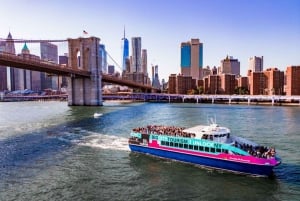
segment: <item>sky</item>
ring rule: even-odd
[[[49,1],[43,0],[2,0],[0,7],[0,38],[6,38],[9,32],[17,39],[58,39],[77,38],[83,36],[83,30],[87,31],[89,36],[99,37],[101,43],[105,44],[107,51],[120,66],[122,62],[122,39],[125,26],[126,36],[130,42],[130,55],[131,53],[131,37],[142,37],[142,48],[147,49],[148,57],[148,73],[151,73],[151,65],[158,65],[159,78],[167,80],[170,74],[180,74],[180,43],[189,41],[193,38],[199,38],[203,45],[203,66],[220,66],[220,62],[228,55],[238,59],[240,63],[242,76],[246,76],[248,68],[248,59],[253,56],[264,56],[264,69],[271,67],[276,67],[281,70],[285,71],[286,67],[292,65],[300,65],[300,0],[79,0],[53,0]],[[35,44],[27,44],[31,52],[39,55],[39,47]],[[67,43],[58,44],[60,56],[67,51]],[[21,52],[22,44],[17,44],[16,49],[17,53]],[[117,66],[112,60],[108,59],[109,64]]]

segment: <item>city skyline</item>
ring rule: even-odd
[[[160,1],[156,0],[142,4],[136,0],[120,1],[81,1],[63,2],[54,0],[50,2],[22,1],[13,0],[1,3],[2,11],[0,15],[0,25],[1,29],[0,38],[6,38],[10,31],[13,38],[36,39],[58,39],[75,38],[83,36],[82,31],[86,30],[91,36],[99,37],[111,56],[122,66],[122,40],[124,25],[126,26],[126,36],[129,40],[133,37],[141,37],[143,42],[142,48],[147,48],[148,72],[151,72],[151,64],[160,66],[159,71],[159,77],[167,80],[171,73],[180,74],[180,46],[181,42],[187,41],[191,38],[199,38],[204,45],[203,50],[203,67],[210,66],[220,66],[221,61],[227,55],[232,56],[240,61],[241,67],[241,75],[245,76],[249,65],[248,61],[251,56],[264,56],[264,68],[276,67],[284,71],[288,65],[300,65],[299,53],[300,49],[300,2],[295,0],[282,1],[284,0],[262,1],[230,0],[226,1],[218,0],[207,1],[191,0]],[[32,54],[39,54],[39,49],[34,47],[34,44],[27,44]],[[24,44],[17,44],[15,53],[20,53]],[[59,56],[64,53],[59,48]],[[112,60],[107,63],[115,65]],[[67,50],[66,44],[62,49]],[[25,11],[27,17],[23,17]]]

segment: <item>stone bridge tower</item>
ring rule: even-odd
[[[91,73],[91,76],[87,78],[87,77],[72,76],[68,78],[68,105],[87,106],[98,106],[102,105],[102,98],[101,75],[101,63],[99,55],[98,57],[99,45],[100,39],[95,37],[91,37],[87,38],[69,39],[68,38],[69,56],[68,65],[75,70],[87,71]]]

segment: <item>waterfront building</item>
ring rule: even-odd
[[[40,45],[41,59],[58,64],[58,50],[57,46],[51,43],[47,42],[41,42]],[[50,88],[52,89],[56,89],[56,90],[60,89],[59,84],[58,76],[56,75],[49,74],[45,73],[41,73],[41,80],[42,90]]]
[[[279,95],[283,94],[284,82],[284,72],[280,71],[276,68],[268,68],[267,70],[260,72],[253,72],[249,69],[249,87],[250,95]]]
[[[265,81],[266,83],[265,77],[263,72],[252,72],[250,71],[248,75],[249,79],[249,87],[250,95],[262,95],[264,94],[265,86]]]
[[[220,76],[221,80],[221,84],[220,93],[223,94],[227,94],[229,95],[234,94],[236,85],[236,81],[235,76],[234,74],[221,74]]]
[[[104,44],[100,44],[99,47],[99,56],[101,63],[101,69],[103,73],[107,73],[107,53],[105,47],[105,45]]]
[[[243,88],[248,90],[249,88],[249,81],[248,77],[238,77],[237,80],[237,85],[239,88]]]
[[[207,76],[204,80],[204,93],[207,94],[220,94],[222,90],[221,89],[221,79],[220,75],[211,75]]]
[[[176,74],[172,74],[169,76],[168,85],[168,93],[171,94],[176,94]]]
[[[169,81],[168,85],[169,85],[168,89],[168,93],[173,94],[188,94],[189,91],[195,89],[196,89],[196,79],[193,79],[192,76],[185,76],[181,74],[177,75],[175,74],[171,74],[169,77]]]
[[[263,56],[261,57],[253,56],[255,57],[250,57],[249,60],[249,70],[251,70],[253,72],[262,72],[263,70]]]
[[[300,95],[300,66],[288,66],[286,69],[286,95],[290,96],[295,95]]]
[[[176,80],[176,94],[188,94],[189,91],[196,88],[196,79],[193,79],[192,76],[177,75]]]
[[[282,95],[284,90],[284,72],[279,70],[276,68],[269,68],[264,71],[263,70],[265,77],[265,89],[264,94],[269,95]]]
[[[201,44],[199,39],[191,39],[191,41],[181,43],[181,74],[185,76],[192,76],[192,78],[197,80],[203,78],[202,70],[203,66],[203,44],[202,42]]]
[[[238,59],[234,59],[231,55],[230,58],[227,54],[227,57],[225,59],[221,60],[221,63],[220,70],[219,74],[235,74],[237,78],[239,75],[240,77],[240,61],[239,63]]]
[[[142,65],[141,52],[141,37],[133,37],[132,40],[132,61],[131,66],[130,73],[138,73],[142,72]]]

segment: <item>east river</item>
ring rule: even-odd
[[[1,102],[0,107],[0,200],[73,200],[216,200],[227,201],[231,200],[244,201],[287,201],[300,200],[300,106],[293,107],[201,104],[195,104],[181,103],[177,104],[161,103],[132,103],[128,104],[114,103],[105,103],[103,107],[69,107],[66,102]],[[188,127],[200,124],[207,124],[207,116],[216,116],[217,123],[230,128],[232,134],[241,136],[267,146],[274,146],[278,154],[282,160],[282,164],[274,169],[275,176],[271,178],[261,178],[239,175],[207,169],[129,152],[127,139],[132,128],[150,124],[169,125]],[[98,118],[92,117],[95,112],[104,114]]]

